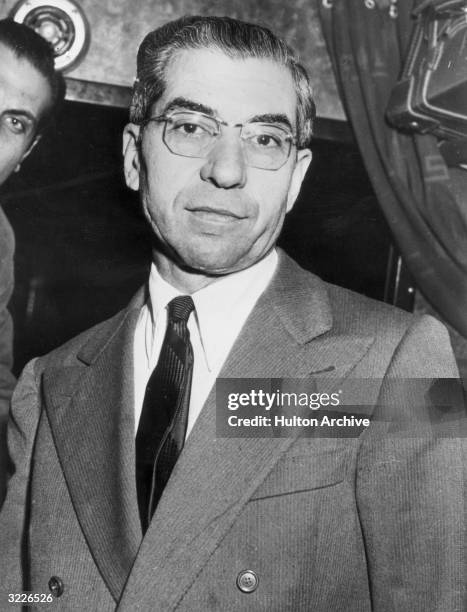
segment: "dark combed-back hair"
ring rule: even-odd
[[[208,16],[186,16],[170,22],[151,32],[145,37],[139,48],[137,59],[137,77],[135,82],[130,110],[130,121],[140,125],[149,115],[152,106],[162,95],[165,89],[167,80],[167,69],[170,61],[176,52],[188,49],[203,49],[208,48],[221,51],[231,58],[245,59],[250,57],[273,60],[289,69],[293,80],[297,97],[297,146],[302,149],[309,145],[312,132],[312,125],[315,114],[315,106],[308,75],[291,48],[267,28],[227,17]]]
[[[63,100],[65,93],[65,85],[64,80],[61,74],[55,70],[53,49],[47,41],[33,30],[23,24],[18,23],[10,19],[2,19],[0,22],[0,43],[8,48],[15,54],[17,58],[26,60],[32,66],[44,77],[48,83],[51,91],[51,103],[40,118],[38,129],[42,130],[52,117],[57,110]]]

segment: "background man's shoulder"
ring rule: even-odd
[[[5,253],[11,253],[14,249],[14,235],[12,227],[3,210],[0,205],[0,252],[3,258]]]
[[[13,289],[13,258],[15,243],[13,230],[5,214],[0,205],[0,307],[6,306]]]

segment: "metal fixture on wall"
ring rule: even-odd
[[[89,46],[90,30],[85,14],[79,6],[71,0],[47,0],[45,4],[43,0],[21,0],[15,6],[10,13],[11,18],[32,28],[52,45],[55,55],[55,64],[57,69],[65,72],[76,66],[83,58]]]

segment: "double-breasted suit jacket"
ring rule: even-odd
[[[144,296],[140,293],[125,311],[27,366],[15,392],[9,429],[9,445],[13,471],[0,520],[2,607],[8,594],[23,590],[48,594],[51,576],[57,597],[54,604],[59,610],[255,611],[376,612],[447,612],[461,609],[464,601],[464,483],[462,439],[431,439],[419,437],[396,441],[366,434],[357,439],[269,438],[216,438],[215,388],[211,392],[180,456],[144,539],[141,534],[136,496],[133,390],[133,337],[135,324]],[[444,328],[429,317],[418,318],[322,282],[282,254],[278,271],[252,312],[223,367],[221,377],[365,377],[386,380],[391,377],[451,377],[457,373]],[[250,593],[238,588],[236,579],[247,569],[258,577]]]

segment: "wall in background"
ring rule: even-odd
[[[116,105],[125,105],[125,94],[120,88],[131,87],[134,78],[136,52],[140,42],[148,31],[185,14],[224,15],[260,23],[269,27],[285,38],[300,54],[302,61],[308,70],[314,86],[319,116],[331,119],[345,120],[337,91],[329,59],[321,32],[316,4],[319,0],[212,0],[165,0],[161,1],[147,0],[75,0],[84,11],[90,26],[90,43],[88,51],[81,63],[66,74],[73,79],[69,88],[69,99]],[[0,17],[6,17],[17,4],[17,0],[0,0]],[[91,85],[76,83],[75,80],[108,85],[97,90]]]

